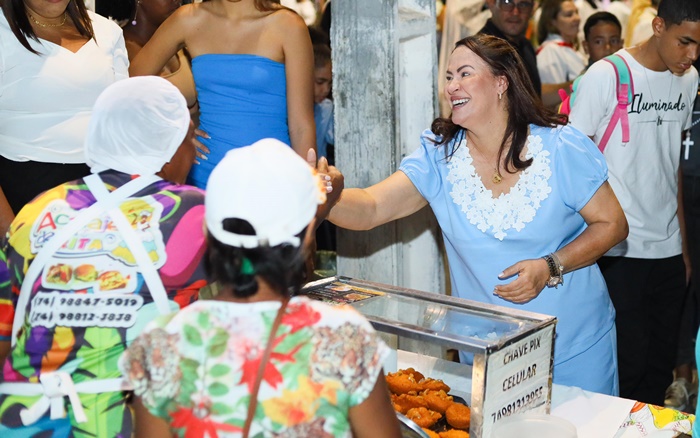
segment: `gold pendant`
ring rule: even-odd
[[[497,172],[493,174],[492,178],[492,182],[496,184],[499,184],[502,180],[502,176]]]

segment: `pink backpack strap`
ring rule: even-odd
[[[627,70],[625,77],[631,83],[621,83],[620,76],[620,72],[615,62],[607,58],[603,59],[612,65],[615,72],[616,80],[617,103],[610,121],[602,138],[598,145],[601,152],[604,152],[606,146],[611,136],[618,121],[621,123],[622,131],[622,142],[627,143],[630,139],[630,134],[629,119],[627,111],[627,107],[630,102],[630,97],[633,93],[632,75],[626,61],[620,55],[610,55],[616,57],[623,62]]]

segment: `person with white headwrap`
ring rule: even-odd
[[[297,294],[302,286],[305,256],[310,252],[318,207],[329,200],[327,185],[300,156],[279,140],[268,138],[228,152],[210,175],[206,192],[207,264],[209,275],[221,285],[214,300],[202,300],[173,315],[156,320],[130,346],[119,361],[125,378],[134,388],[134,406],[138,419],[136,438],[188,436],[207,430],[208,436],[245,437],[261,436],[361,438],[399,438],[401,434],[382,371],[389,350],[366,319],[351,307],[334,307]]]
[[[14,414],[0,416],[0,431],[22,436],[49,430],[60,430],[63,437],[77,432],[102,437],[131,436],[133,423],[117,362],[123,351],[150,320],[196,301],[199,289],[207,284],[202,259],[206,246],[203,232],[204,192],[183,184],[195,157],[195,148],[188,138],[194,134],[185,100],[177,88],[161,77],[127,78],[108,87],[98,98],[88,127],[85,149],[87,163],[91,166],[92,175],[50,189],[25,206],[11,224],[7,239],[3,243],[7,263],[0,262],[0,360],[9,351],[0,388],[0,411]]]

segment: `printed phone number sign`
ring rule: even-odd
[[[483,425],[483,438],[489,438],[494,424],[500,420],[511,415],[527,411],[533,411],[539,413],[546,413],[550,382],[553,345],[554,324],[523,339],[489,356],[486,379],[486,387],[483,410],[484,414]]]
[[[116,293],[82,294],[55,292],[38,292],[33,299],[29,319],[30,323],[34,326],[40,326],[51,328],[56,326],[71,327],[94,327],[127,328],[133,326],[136,321],[136,314],[143,304],[143,298],[138,295]]]

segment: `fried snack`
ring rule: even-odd
[[[442,390],[447,393],[451,388],[441,380],[429,378],[424,378],[418,382],[422,389],[423,390],[433,390],[438,391]]]
[[[442,414],[444,414],[449,406],[453,404],[453,397],[449,395],[443,390],[436,391],[428,389],[421,394],[427,403],[429,409],[433,410]]]
[[[428,428],[433,426],[436,422],[442,418],[441,414],[423,407],[415,408],[409,410],[405,415],[419,426],[423,428]]]
[[[418,381],[422,380],[426,377],[423,374],[415,370],[415,369],[411,367],[403,370],[398,371],[407,374],[412,374],[415,380]]]
[[[429,438],[440,438],[440,435],[437,433],[431,430],[426,428],[422,428],[423,431],[427,434]]]
[[[469,430],[471,412],[469,407],[459,403],[453,403],[446,411],[445,413],[448,424],[455,428]]]
[[[412,391],[419,392],[423,390],[417,379],[415,378],[413,373],[407,372],[404,370],[400,370],[395,373],[388,373],[385,378],[389,389],[392,393],[399,394],[404,394]]]
[[[391,399],[395,410],[405,415],[407,411],[413,408],[422,407],[428,407],[428,403],[422,396],[407,394],[401,394],[399,395],[391,394]]]
[[[438,434],[439,438],[469,438],[469,433],[465,431],[456,429],[452,429],[445,431]]]

